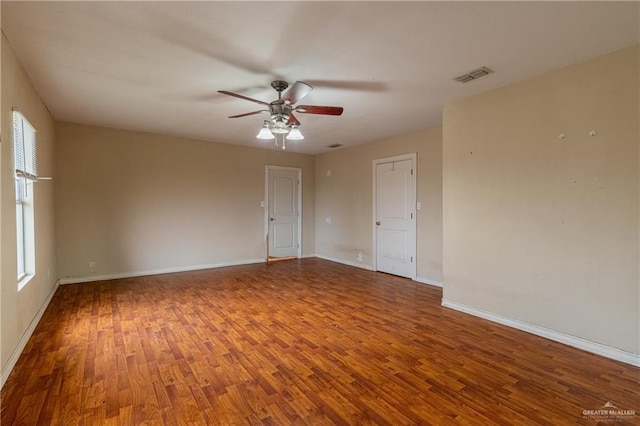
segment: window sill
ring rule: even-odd
[[[27,274],[25,275],[19,279],[18,284],[18,291],[25,287],[30,280],[35,277],[35,274]]]

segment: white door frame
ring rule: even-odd
[[[297,258],[302,258],[302,168],[281,166],[265,165],[265,192],[264,213],[265,241],[269,233],[269,174],[270,170],[283,170],[296,171],[298,180],[297,191],[298,212],[297,223]],[[269,248],[267,242],[267,259],[269,254]]]
[[[410,153],[373,160],[373,204],[372,239],[373,243],[372,256],[372,262],[373,270],[377,272],[377,227],[376,223],[377,211],[377,165],[392,162],[406,160],[412,160],[414,176],[413,194],[414,208],[417,197],[417,153]],[[416,280],[417,276],[417,210],[414,223],[414,227],[413,231],[416,238],[414,239],[416,247],[414,247],[415,259],[413,263],[411,274],[411,279]]]

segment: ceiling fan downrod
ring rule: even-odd
[[[278,93],[278,100],[281,100],[281,96],[283,91],[287,89],[289,85],[286,81],[280,80],[273,80],[271,84],[272,88],[276,90]]]

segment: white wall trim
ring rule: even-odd
[[[420,283],[438,287],[442,288],[443,287],[443,283],[438,281],[427,279],[429,278],[418,277],[414,280]]]
[[[0,373],[0,389],[2,389],[9,376],[16,364],[19,358],[40,321],[43,315],[50,303],[55,293],[59,286],[59,279],[54,286],[27,328],[18,343],[9,357],[5,366]]]
[[[514,328],[583,350],[598,355],[618,361],[635,366],[640,367],[640,355],[628,352],[612,347],[581,338],[517,320],[448,300],[442,299],[442,306],[456,310]]]
[[[343,264],[349,266],[355,267],[371,271],[374,271],[373,266],[369,265],[353,262],[327,256],[316,254],[310,255],[304,257],[316,257],[321,259]],[[440,282],[421,277],[417,277],[414,281],[425,284],[442,288],[443,284]]]
[[[358,263],[352,262],[340,259],[322,255],[316,254],[315,257],[325,260],[334,262],[358,268],[363,269],[370,271],[373,271],[373,266],[360,263]]]
[[[211,269],[232,266],[246,265],[250,264],[263,263],[266,261],[263,257],[259,259],[252,259],[229,262],[225,262],[210,264],[193,265],[172,267],[143,271],[106,274],[75,277],[66,277],[59,280],[61,285],[100,281],[136,277],[163,274],[181,272],[186,272],[207,269]]]

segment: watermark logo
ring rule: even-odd
[[[620,409],[610,402],[606,402],[603,406],[597,409],[591,409],[583,410],[582,415],[583,418],[599,422],[613,423],[627,421],[636,418],[636,410]]]

